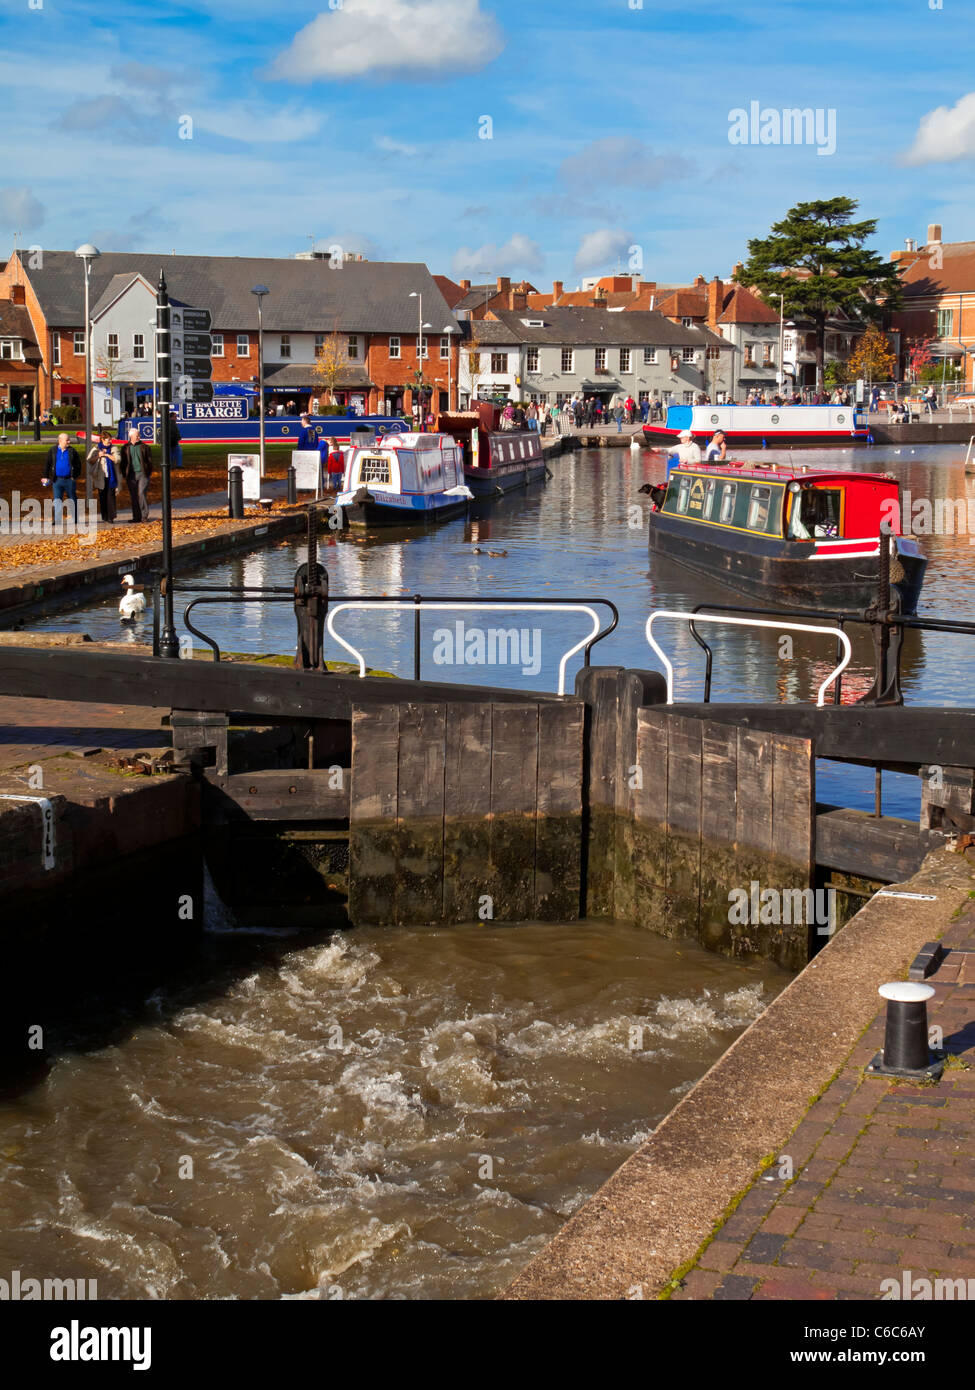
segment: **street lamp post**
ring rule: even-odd
[[[779,334],[777,379],[780,391],[784,391],[784,311],[784,294],[780,292],[777,297],[780,299],[780,311]]]
[[[150,326],[153,331],[153,346],[152,350],[153,370],[152,411],[152,442],[155,447],[157,441],[157,401],[158,395],[157,372],[157,364],[155,334],[156,325],[155,320],[150,320]]]
[[[169,410],[172,403],[171,328],[171,313],[167,285],[161,269],[157,289],[156,306],[155,350],[157,357],[157,385],[161,416],[162,537],[162,577],[163,619],[159,645],[159,655],[166,658],[179,659],[179,642],[174,622],[171,474],[171,444],[169,422]]]
[[[93,494],[91,470],[87,460],[91,449],[92,381],[90,302],[90,284],[91,262],[101,254],[92,243],[86,243],[76,249],[75,255],[84,261],[84,320],[85,342],[85,491],[86,501],[90,501]]]
[[[258,345],[259,352],[258,369],[259,421],[260,438],[259,449],[260,456],[259,473],[262,480],[265,472],[265,406],[264,383],[263,338],[263,314],[262,309],[263,297],[271,292],[264,284],[259,284],[252,289],[252,293],[257,297],[258,307],[259,340]]]
[[[443,330],[444,334],[448,336],[448,411],[453,410],[452,397],[452,335],[458,331],[453,325],[446,325]]]

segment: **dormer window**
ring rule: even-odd
[[[539,319],[525,319],[521,321],[525,327],[540,329],[545,327],[544,321]]]

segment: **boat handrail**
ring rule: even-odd
[[[365,600],[371,609],[414,610],[417,623],[421,611],[512,612],[546,612],[553,608],[565,612],[580,612],[588,614],[593,622],[592,630],[563,654],[559,666],[558,696],[565,696],[566,665],[571,657],[586,648],[588,665],[588,652],[592,645],[613,630],[618,620],[618,612],[608,600],[593,599],[586,603],[563,600],[546,600],[522,601],[515,599],[496,601],[473,601],[466,599],[427,599],[415,594],[412,598]],[[335,632],[334,622],[339,613],[347,609],[356,607],[364,601],[360,598],[330,604],[325,625],[330,636],[358,662],[360,679],[366,676],[366,662],[360,651]],[[599,617],[592,607],[593,602],[613,608],[614,620],[609,628],[602,630]]]
[[[847,634],[839,627],[776,621],[751,617],[736,617],[725,614],[713,614],[675,610],[655,610],[647,620],[645,630],[647,641],[664,666],[667,686],[667,705],[674,704],[673,693],[674,673],[672,664],[664,651],[654,639],[652,632],[654,622],[659,619],[673,619],[685,622],[692,628],[699,623],[722,623],[731,625],[824,634],[834,637],[844,648],[844,656],[818,688],[816,704],[821,708],[825,703],[825,692],[832,682],[840,677],[852,658],[852,645]]]

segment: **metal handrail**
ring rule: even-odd
[[[751,617],[741,618],[723,614],[691,613],[675,610],[657,610],[648,617],[645,630],[647,641],[665,667],[667,687],[667,705],[673,704],[673,666],[666,654],[652,636],[653,623],[658,619],[667,618],[681,620],[692,626],[697,623],[724,623],[729,625],[768,628],[834,635],[844,648],[844,657],[818,688],[816,704],[820,707],[825,704],[825,691],[832,681],[840,677],[852,658],[852,645],[847,634],[837,627],[782,622]]]
[[[329,602],[328,630],[338,643],[355,656],[360,666],[360,677],[365,675],[364,658],[338,635],[330,624],[334,605],[341,608],[368,605],[414,609],[414,679],[421,679],[419,615],[424,607],[494,607],[501,611],[514,609],[544,611],[549,608],[589,612],[594,621],[594,630],[566,653],[560,666],[560,686],[564,681],[564,667],[569,658],[584,647],[584,665],[590,666],[592,648],[611,634],[619,625],[619,610],[613,602],[604,598],[562,599],[513,596],[492,605],[473,605],[467,596],[424,596],[415,594],[393,601],[387,595],[330,595]],[[197,605],[225,602],[294,602],[294,586],[219,586],[197,585],[181,587],[205,595],[191,600],[184,610],[183,619],[187,630],[214,651],[214,661],[221,661],[219,643],[193,625],[189,615]],[[598,617],[592,610],[593,605],[609,608],[612,616],[608,626],[600,627]]]
[[[608,600],[591,600],[587,603],[553,599],[533,600],[510,599],[503,601],[478,602],[467,599],[429,599],[416,595],[411,599],[386,599],[372,600],[375,607],[399,610],[415,608],[417,626],[422,608],[435,611],[455,610],[509,612],[545,611],[552,607],[564,612],[584,612],[593,619],[593,631],[565,652],[560,661],[558,693],[562,697],[565,693],[565,673],[568,660],[582,649],[586,648],[586,665],[593,645],[611,632],[618,622],[618,612]],[[354,600],[330,604],[326,624],[329,635],[358,661],[360,678],[366,675],[366,664],[363,655],[335,631],[334,620],[342,610],[356,605]],[[613,609],[615,619],[609,628],[601,631],[599,618],[591,606],[592,603],[605,603]],[[414,673],[419,680],[419,666]]]

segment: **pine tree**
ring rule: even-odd
[[[840,197],[796,204],[771,230],[770,236],[748,241],[749,261],[735,274],[735,280],[756,290],[772,303],[783,293],[785,316],[809,319],[815,326],[817,385],[822,385],[826,327],[829,318],[841,312],[853,319],[880,321],[885,311],[900,305],[899,269],[895,263],[885,262],[877,252],[866,249],[863,243],[876,232],[876,220],[851,221],[858,204],[854,199]]]

